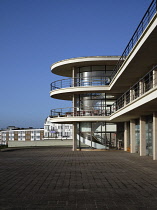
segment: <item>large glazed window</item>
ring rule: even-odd
[[[77,99],[77,107],[79,111],[83,111],[82,110],[85,112],[84,115],[89,115],[93,114],[94,116],[98,115],[99,116],[106,116],[111,114],[111,107],[114,102],[114,99],[111,98],[104,93],[90,93],[86,94],[80,94],[78,98]]]
[[[152,134],[153,128],[153,117],[151,116],[147,116],[146,119],[146,123],[145,127],[146,133],[146,154],[149,155],[153,155],[153,132]]]
[[[84,143],[89,141],[88,146],[92,148],[95,143],[100,145],[104,145],[106,149],[112,148],[116,147],[117,143],[116,138],[116,133],[117,127],[116,129],[116,124],[103,122],[79,122],[77,128],[78,126],[78,146],[79,148],[83,148],[85,146]]]
[[[91,66],[81,67],[77,69],[77,72],[76,77],[79,78],[80,82],[87,82],[87,84],[85,83],[87,85],[91,85],[89,84],[90,82],[90,78],[92,82],[94,77],[95,80],[100,80],[105,84],[103,85],[107,85],[111,82],[112,78],[111,76],[114,68],[115,66],[110,65],[110,66],[105,65],[103,66]]]
[[[135,150],[138,154],[140,151],[140,125],[139,120],[138,118],[135,122]]]
[[[114,75],[113,73],[114,65],[106,65],[102,66],[91,66],[79,67],[75,69],[74,74],[72,78],[67,78],[55,81],[51,83],[51,91],[62,88],[72,87],[89,86],[100,86],[109,85]]]

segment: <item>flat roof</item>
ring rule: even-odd
[[[116,65],[118,60],[119,60],[120,56],[90,56],[86,57],[81,57],[68,59],[59,61],[51,65],[51,72],[58,75],[62,76],[71,77],[72,75],[72,71],[73,67],[79,67],[95,65]]]

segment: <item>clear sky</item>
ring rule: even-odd
[[[50,85],[51,82],[63,78],[50,73],[50,66],[51,64],[60,60],[76,57],[86,56],[109,55],[121,55],[152,0],[59,0],[0,0],[0,92],[0,128],[5,128],[6,126],[13,125],[21,127],[43,127],[45,119],[50,114],[50,109],[70,106],[69,102],[56,100],[49,97]]]

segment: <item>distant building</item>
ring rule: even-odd
[[[13,126],[9,126],[8,125],[7,130],[11,130],[20,129],[19,127]]]
[[[48,117],[45,122],[44,127],[44,139],[46,140],[57,139],[55,138],[62,139],[72,139],[72,125],[70,124],[61,124],[53,123],[50,121],[50,117]]]
[[[22,146],[22,145],[25,146],[29,145],[30,146],[35,146],[39,145],[46,146],[50,145],[50,143],[48,144],[43,142],[42,145],[39,141],[53,140],[54,143],[51,143],[51,147],[52,146],[55,144],[56,147],[58,143],[57,144],[54,140],[72,139],[72,125],[70,124],[58,124],[52,123],[49,121],[49,117],[45,120],[44,128],[40,128],[36,129],[31,127],[27,128],[20,128],[13,126],[8,126],[7,128],[0,131],[0,145],[8,145],[8,142],[13,142],[9,144],[11,145]],[[33,142],[38,140],[39,144],[36,143],[35,145]],[[60,141],[59,144],[60,146]],[[63,145],[65,144],[64,142]],[[23,145],[22,143],[23,141]]]
[[[8,127],[6,128],[10,128],[9,129],[1,131],[0,132],[0,144],[3,145],[7,145],[8,143],[8,141],[39,141],[44,139],[44,129],[31,129],[27,128],[23,129],[13,129],[14,128],[13,127],[16,128],[13,126],[11,126],[12,128]]]

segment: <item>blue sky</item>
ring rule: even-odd
[[[152,0],[123,0],[119,1],[115,0],[0,0],[0,65],[1,69],[0,80],[0,128],[5,128],[6,126],[13,125],[21,127],[43,127],[45,118],[49,115],[50,109],[55,108],[65,107],[69,106],[69,102],[56,100],[49,97],[50,83],[62,78],[50,72],[50,65],[60,60],[76,57],[86,56],[107,55],[121,55],[123,51],[130,39],[144,14]]]

